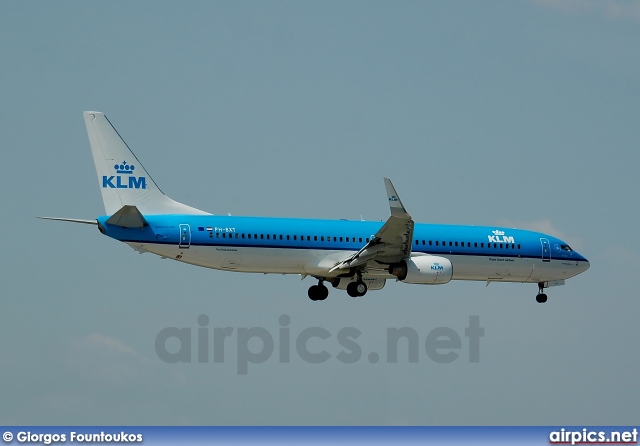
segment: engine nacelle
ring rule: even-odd
[[[435,256],[420,256],[409,258],[398,263],[389,266],[389,273],[395,276],[401,281],[412,284],[444,284],[449,282],[452,278],[453,268],[450,260],[443,257]]]
[[[367,286],[367,290],[379,290],[383,288],[386,283],[386,279],[377,277],[371,277],[363,276],[362,280]],[[338,278],[335,278],[331,280],[332,287],[342,290],[346,290],[349,283],[357,281],[355,278],[347,277],[342,277]]]

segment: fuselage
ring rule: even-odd
[[[384,222],[201,215],[144,215],[148,225],[142,228],[128,228],[107,224],[108,215],[98,219],[100,229],[108,236],[128,244],[137,249],[180,261],[209,268],[242,272],[298,274],[332,278],[327,272],[333,264],[362,248],[382,226]],[[427,224],[416,224],[413,233],[411,256],[433,255],[449,259],[453,266],[453,280],[471,280],[517,282],[541,282],[568,279],[590,268],[588,260],[556,237],[536,232],[498,227]],[[365,274],[371,277],[391,278],[384,264],[377,268],[368,268]]]
[[[384,221],[376,222],[285,218],[218,216],[174,200],[164,194],[103,113],[88,110],[83,114],[106,215],[94,220],[53,217],[40,218],[96,225],[103,234],[127,244],[141,252],[148,252],[189,264],[221,270],[254,273],[295,274],[317,278],[317,284],[309,286],[307,295],[313,301],[324,301],[329,295],[325,282],[353,297],[362,297],[369,291],[384,288],[387,279],[396,279],[404,283],[425,285],[444,284],[452,280],[531,282],[538,284],[537,303],[547,302],[546,288],[565,284],[564,280],[579,274],[589,268],[589,262],[562,240],[546,234],[523,230],[483,226],[416,224],[402,202],[390,179],[383,177],[390,216]]]

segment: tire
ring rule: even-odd
[[[355,297],[359,297],[360,295],[357,290],[357,282],[352,282],[347,285],[347,291],[348,295],[355,298]]]
[[[536,296],[536,301],[539,303],[543,303],[547,302],[547,295],[543,293],[541,293]]]
[[[316,285],[312,285],[308,290],[308,297],[313,301],[317,301],[320,294],[319,290],[317,289],[320,288]]]

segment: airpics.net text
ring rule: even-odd
[[[235,338],[235,353],[237,364],[237,375],[248,375],[249,365],[263,364],[276,354],[280,364],[290,364],[293,352],[301,361],[312,364],[320,364],[334,359],[343,364],[351,364],[359,362],[365,353],[359,341],[364,332],[355,327],[343,327],[334,334],[326,328],[315,326],[292,331],[290,315],[283,314],[279,317],[276,337],[265,327],[211,327],[209,316],[202,314],[197,317],[197,327],[166,327],[159,331],[155,340],[155,350],[159,359],[167,363],[210,363],[210,352],[214,363],[225,363],[225,349],[232,347]],[[386,363],[392,364],[401,361],[417,364],[422,354],[436,364],[449,364],[459,359],[466,349],[468,363],[478,363],[480,359],[480,338],[485,335],[485,330],[480,325],[480,317],[469,316],[468,324],[463,331],[444,326],[436,327],[420,337],[419,330],[411,327],[386,327]],[[373,365],[382,359],[373,348],[366,356],[366,360]]]

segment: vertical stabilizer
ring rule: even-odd
[[[175,201],[166,196],[159,188],[102,112],[87,111],[83,113],[98,177],[98,181],[107,215],[112,215],[118,211],[126,205],[135,206],[142,215],[159,214],[208,214],[208,213]]]

